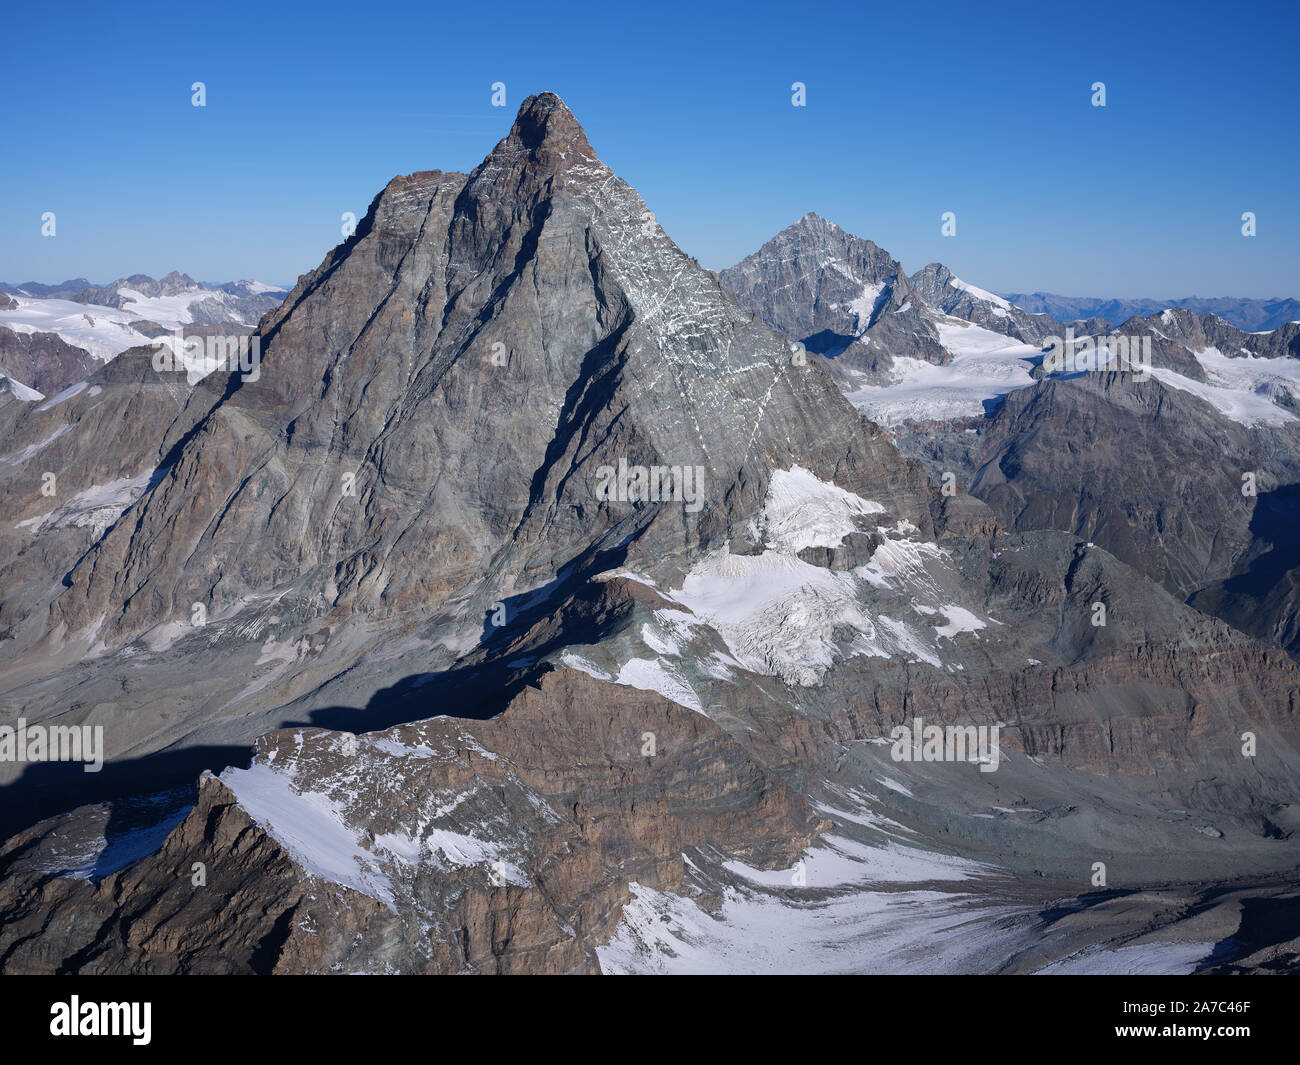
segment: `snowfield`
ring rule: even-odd
[[[1151,373],[1167,385],[1193,394],[1204,400],[1225,416],[1241,424],[1278,426],[1297,420],[1295,415],[1275,403],[1273,397],[1287,393],[1300,399],[1300,360],[1284,358],[1226,357],[1216,347],[1193,353],[1206,373],[1208,382],[1195,381],[1168,369],[1153,367]]]
[[[197,320],[210,321],[213,315],[243,325],[255,325],[256,321],[239,309],[236,296],[221,290],[199,286],[171,296],[149,297],[137,290],[122,285],[117,290],[125,304],[121,309],[63,299],[12,295],[18,307],[0,310],[0,325],[20,334],[54,333],[70,345],[84,349],[93,357],[106,362],[129,348],[153,343],[152,338],[136,326],[153,323],[171,330],[191,324]],[[282,293],[284,289],[260,282],[239,282],[245,295]],[[206,315],[196,315],[195,310],[201,304]]]
[[[949,420],[982,415],[990,401],[995,401],[1014,390],[1035,384],[1030,372],[1041,355],[1040,348],[952,317],[937,324],[941,344],[952,354],[952,362],[943,366],[910,357],[895,357],[892,383],[882,386],[865,386],[846,394],[852,405],[875,422],[888,425],[910,420]]]

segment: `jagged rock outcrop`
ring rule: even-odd
[[[822,825],[803,797],[749,759],[738,743],[706,718],[653,693],[628,691],[615,712],[608,711],[603,684],[567,669],[525,689],[491,722],[463,723],[446,717],[359,738],[316,729],[264,735],[251,768],[203,780],[194,806],[156,854],[98,881],[48,876],[62,857],[50,851],[48,825],[11,839],[0,856],[0,968],[7,972],[582,972],[599,971],[594,947],[612,934],[631,882],[674,890],[685,875],[684,851],[719,846],[757,865],[789,863]]]
[[[1250,473],[1276,487],[1300,476],[1300,459],[1267,449],[1255,433],[1222,418],[1201,400],[1152,378],[1144,381],[1128,373],[1087,374],[1069,381],[1050,379],[1010,394],[998,412],[980,427],[976,452],[962,455],[970,440],[961,440],[950,454],[941,435],[932,446],[933,463],[957,470],[959,482],[994,508],[1007,526],[1023,529],[1060,529],[1097,543],[1182,598],[1213,581],[1226,577],[1254,550],[1251,523],[1257,497],[1243,494],[1243,474]]]
[[[931,263],[909,277],[910,288],[934,309],[942,313],[1027,342],[1036,344],[1059,332],[1058,322],[1045,315],[1030,315],[1001,297],[973,286],[956,277],[942,263]]]
[[[898,262],[869,240],[859,238],[811,212],[767,242],[757,252],[717,275],[722,285],[742,304],[779,332],[804,342],[810,350],[821,353],[842,351],[863,334],[889,300],[894,286],[900,282],[905,295],[908,283]]]
[[[54,333],[19,333],[0,325],[0,370],[50,398],[79,381],[86,380],[100,365],[87,351],[69,344]]]
[[[1057,331],[1055,322],[1044,316],[1029,315],[1002,298],[959,280],[942,264],[932,263],[908,277],[899,263],[871,241],[850,234],[812,212],[773,237],[756,252],[718,275],[722,285],[769,326],[805,344],[809,350],[834,359],[828,368],[848,387],[863,380],[886,381],[894,358],[902,356],[944,365],[953,359],[943,329],[953,321],[969,323],[1023,342],[1036,343]]]

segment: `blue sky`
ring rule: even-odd
[[[6,61],[0,69],[5,155],[0,171],[0,279],[50,281],[184,270],[201,279],[294,281],[338,241],[341,212],[361,213],[392,175],[422,169],[471,170],[507,131],[520,101],[533,91],[557,91],[573,109],[601,158],[637,188],[677,244],[713,269],[731,264],[810,209],[883,246],[912,271],[935,259],[985,289],[1107,296],[1300,296],[1299,67],[1295,60],[1300,4],[1285,2],[1196,3],[754,3],[749,5],[495,2],[471,4],[81,4],[12,6],[5,12]],[[940,237],[941,212],[957,213],[957,236]],[[506,83],[508,108],[491,107],[491,83]],[[807,107],[790,106],[792,82],[807,84]],[[1107,107],[1091,107],[1092,82],[1106,82]],[[206,82],[207,107],[191,107],[192,82]],[[1241,236],[1242,212],[1256,212],[1258,236]],[[57,236],[41,237],[42,212],[56,212]]]

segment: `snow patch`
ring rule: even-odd
[[[88,382],[82,381],[73,384],[56,395],[38,407],[38,411],[46,411],[75,396],[88,387]]]
[[[0,375],[0,380],[7,382],[10,391],[17,400],[24,402],[36,402],[44,399],[44,394],[6,375]],[[46,408],[41,406],[41,410]]]
[[[1300,399],[1300,360],[1289,358],[1226,357],[1215,347],[1193,354],[1207,375],[1207,382],[1196,381],[1167,368],[1153,367],[1151,372],[1167,385],[1198,396],[1228,418],[1241,424],[1280,426],[1297,420],[1295,415],[1273,401],[1287,394]]]
[[[145,491],[155,471],[148,470],[132,478],[122,478],[103,485],[93,486],[73,496],[50,513],[18,523],[17,528],[34,527],[33,532],[38,534],[48,529],[68,527],[90,527],[97,541]]]
[[[620,668],[616,683],[644,690],[654,691],[682,706],[703,714],[704,710],[698,695],[675,666],[661,659],[631,659]]]
[[[882,386],[865,386],[846,394],[850,402],[872,420],[888,425],[908,420],[946,420],[983,415],[986,404],[1015,390],[1033,385],[1032,366],[1041,355],[1040,348],[955,318],[935,323],[941,345],[951,353],[952,361],[943,367],[923,360],[901,356],[894,359],[892,382]]]
[[[796,465],[787,471],[773,471],[768,488],[761,520],[768,548],[793,555],[808,547],[839,547],[847,535],[859,529],[854,517],[883,513],[886,508],[880,503],[864,499],[844,489],[821,480],[808,470]]]
[[[998,317],[1009,317],[1012,306],[1007,300],[992,293],[969,284],[953,276],[948,284],[968,294],[979,300],[993,304],[995,308],[994,315]]]
[[[380,867],[374,854],[360,847],[358,832],[347,824],[339,803],[322,793],[296,791],[289,777],[264,764],[254,763],[248,770],[228,769],[219,777],[235,795],[244,811],[282,846],[307,873],[355,890],[384,903],[395,912],[392,882]]]

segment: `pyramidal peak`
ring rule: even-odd
[[[426,171],[391,180],[360,223],[261,325],[261,373],[214,397],[139,511],[140,523],[119,523],[78,563],[52,608],[54,640],[101,625],[109,649],[142,637],[165,642],[178,609],[196,600],[191,585],[235,616],[274,583],[304,612],[361,630],[372,616],[430,617],[456,597],[509,595],[519,588],[544,586],[606,535],[656,579],[668,580],[689,569],[702,549],[745,535],[772,471],[798,466],[894,509],[919,529],[926,525],[928,498],[922,472],[892,453],[817,366],[792,360],[788,340],[759,323],[670,239],[638,193],[597,159],[575,117],[556,95],[526,98],[509,133],[470,175]],[[635,511],[596,494],[599,472],[626,464],[700,469],[711,487],[700,508]],[[234,565],[235,544],[258,536],[276,544],[251,567]],[[334,492],[346,480],[356,495]]]
[[[803,229],[837,232],[841,229],[837,224],[821,216],[817,212],[809,211],[786,229],[794,230]]]
[[[576,117],[557,94],[546,92],[530,95],[522,102],[508,134],[468,173],[432,169],[394,176],[375,197],[355,233],[361,237],[377,226],[381,232],[390,227],[405,235],[413,223],[417,232],[439,190],[466,190],[483,205],[482,200],[501,200],[505,190],[522,193],[522,199],[535,202],[555,191],[555,178],[575,179],[607,178],[612,173],[597,157]],[[455,195],[442,197],[445,208],[452,209]]]
[[[569,144],[590,150],[584,130],[572,112],[556,94],[548,92],[528,96],[521,105],[514,124],[506,139],[508,143],[515,143],[529,150],[536,150],[557,144]]]
[[[517,158],[522,154],[533,164],[545,170],[560,170],[589,164],[599,166],[599,162],[582,126],[567,105],[554,93],[545,92],[528,96],[522,103],[510,131],[481,165],[479,170],[499,163],[503,157]]]

